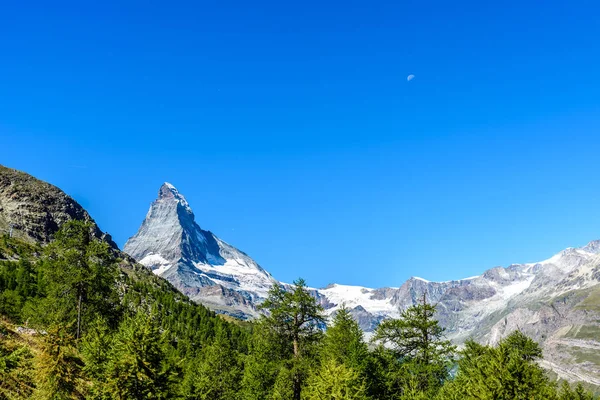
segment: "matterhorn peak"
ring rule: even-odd
[[[174,197],[179,194],[179,192],[175,186],[168,182],[164,182],[160,188],[159,191],[159,198],[170,198]]]
[[[259,302],[265,298],[274,280],[269,274],[247,255],[222,240],[209,231],[203,230],[194,220],[194,215],[186,199],[172,184],[165,182],[159,189],[157,198],[151,205],[141,226],[136,234],[128,240],[124,247],[125,251],[156,274],[168,280],[184,293],[192,298],[223,312],[234,312],[238,315],[255,315],[254,302]],[[234,302],[239,308],[230,308]]]
[[[193,212],[186,199],[178,190],[175,186],[168,182],[164,182],[159,191],[157,201],[176,201],[185,211],[193,216]]]

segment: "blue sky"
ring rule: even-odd
[[[102,228],[112,234],[120,246],[136,231],[163,180],[171,182],[189,199],[200,225],[250,254],[276,277],[289,282],[300,275],[315,287],[334,282],[372,286],[397,286],[413,274],[437,281],[471,276],[493,266],[544,259],[565,247],[582,245],[600,236],[600,163],[600,30],[598,1],[431,2],[422,0],[406,2],[147,2],[9,2],[0,13],[0,163],[29,172],[64,189],[89,210]]]

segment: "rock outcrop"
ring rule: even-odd
[[[60,189],[50,184],[39,180],[23,172],[8,168],[0,165],[0,233],[9,233],[14,236],[33,242],[48,243],[62,224],[70,220],[82,220],[92,222],[95,236],[106,241],[116,250],[117,245],[112,241],[111,237],[101,231],[85,209]]]

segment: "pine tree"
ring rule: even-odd
[[[363,339],[363,333],[359,326],[350,313],[348,308],[342,306],[336,313],[330,326],[326,330],[323,342],[323,349],[322,351],[324,358],[333,360],[338,363],[347,365],[360,373],[363,371],[368,357],[368,349],[366,344]]]
[[[66,329],[62,327],[55,327],[50,329],[44,337],[42,345],[42,350],[36,360],[35,379],[36,377],[37,388],[34,395],[36,399],[45,400],[82,399],[83,395],[80,389],[83,363],[78,356],[74,347],[73,348],[74,339]]]
[[[381,346],[376,346],[369,354],[367,359],[365,371],[368,393],[371,398],[376,399],[399,399],[403,392],[407,383],[403,371],[402,364],[396,355],[391,351]]]
[[[418,380],[420,390],[433,395],[449,376],[448,367],[454,356],[455,348],[450,341],[444,339],[444,330],[434,318],[435,306],[427,303],[424,295],[422,303],[413,306],[403,311],[399,319],[384,320],[378,327],[372,340],[381,344],[386,344],[402,363],[406,382]]]
[[[106,366],[105,381],[101,391],[105,398],[124,400],[129,399],[165,399],[169,397],[169,371],[165,361],[166,355],[164,351],[164,344],[165,336],[160,332],[159,327],[153,317],[140,312],[135,317],[124,320],[115,336]]]
[[[467,342],[458,362],[459,369],[456,378],[442,389],[439,399],[462,399],[467,398],[490,399],[556,399],[556,393],[555,386],[549,381],[544,370],[535,362],[541,354],[541,349],[534,341],[519,332],[515,332],[500,342],[495,348],[478,344],[472,341]]]
[[[114,286],[117,270],[110,253],[108,244],[100,241],[93,237],[91,233],[92,227],[90,223],[73,220],[64,224],[56,234],[53,242],[46,247],[44,260],[42,264],[43,284],[46,297],[42,303],[42,309],[38,310],[37,316],[42,322],[73,326],[75,338],[79,339],[86,323],[91,321],[99,314],[110,320],[117,318],[116,305],[118,301]]]
[[[263,320],[255,324],[252,335],[249,342],[249,354],[245,357],[242,384],[242,398],[245,400],[263,400],[268,398],[274,385],[283,361],[289,353],[284,350],[272,331],[266,326]]]
[[[404,383],[399,400],[428,400],[432,397],[428,394],[422,390],[420,380],[414,377],[412,377],[407,380]]]
[[[5,337],[2,331],[2,326],[0,326],[0,400],[5,400],[21,398],[29,398],[32,394],[34,385],[31,375],[30,360],[32,357],[31,353],[27,347],[22,345],[12,346],[5,341]]]
[[[290,369],[292,376],[293,394],[291,398],[295,400],[300,400],[303,381],[307,372],[307,362],[306,357],[311,349],[311,345],[318,341],[322,336],[320,328],[324,323],[323,309],[310,294],[303,279],[296,280],[291,290],[287,291],[281,286],[276,284],[269,290],[268,298],[262,303],[262,308],[268,311],[268,315],[263,318],[263,322],[267,328],[273,332],[275,337],[292,352],[292,357]]]
[[[366,387],[364,381],[356,371],[346,365],[339,363],[333,359],[329,359],[323,363],[321,367],[309,378],[303,397],[307,400],[367,400]]]
[[[242,372],[238,360],[238,355],[231,347],[230,339],[227,335],[226,330],[222,327],[217,330],[214,342],[205,347],[193,361],[188,366],[182,386],[183,388],[182,392],[184,399],[195,400],[234,400],[239,399],[240,385],[242,376]]]
[[[294,372],[286,367],[282,367],[279,371],[275,380],[275,382],[268,400],[287,400],[294,399],[295,393],[295,387],[294,385],[296,380]]]
[[[105,382],[105,374],[113,339],[106,322],[105,318],[99,317],[91,325],[86,334],[83,338],[80,346],[83,358],[85,363],[84,372],[94,383],[92,390],[94,393],[100,389],[101,384]]]
[[[569,384],[565,381],[563,381],[559,394],[558,399],[561,400],[593,400],[594,398],[593,394],[590,393],[585,390],[581,383],[578,383],[575,388],[575,390],[572,390]]]
[[[581,382],[578,382],[575,389],[576,399],[579,400],[592,400],[594,399],[594,395],[592,393],[585,390]]]

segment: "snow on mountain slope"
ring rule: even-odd
[[[388,317],[399,314],[399,310],[393,303],[391,297],[380,297],[376,295],[376,290],[358,286],[354,286],[334,284],[324,289],[316,289],[320,295],[324,296],[328,301],[336,305],[327,309],[333,312],[339,310],[344,305],[348,308],[353,309],[360,306],[370,313],[375,315]]]
[[[125,251],[156,274],[167,279],[183,292],[196,301],[202,302],[214,309],[242,317],[249,317],[257,315],[256,304],[264,298],[274,281],[270,274],[244,253],[220,239],[210,232],[204,230],[197,224],[192,210],[184,196],[172,184],[164,183],[159,190],[158,198],[153,202],[138,232],[128,240],[124,247]]]
[[[430,302],[437,304],[439,318],[447,329],[450,335],[458,338],[467,336],[480,320],[507,307],[511,301],[520,297],[539,298],[543,296],[556,296],[567,291],[593,286],[600,283],[598,277],[592,277],[594,261],[600,257],[589,249],[598,251],[597,240],[582,248],[570,248],[562,251],[550,258],[538,263],[514,264],[506,268],[498,267],[487,270],[481,275],[453,281],[434,282],[418,277],[411,278],[398,288],[372,289],[358,286],[332,285],[325,289],[317,289],[318,293],[325,299],[323,303],[328,313],[333,313],[344,303],[349,308],[361,307],[375,319],[379,319],[383,315],[390,317],[397,316],[401,310],[416,303],[425,292]],[[567,285],[556,284],[570,276],[581,276],[580,282]],[[368,330],[366,323],[363,329]]]

